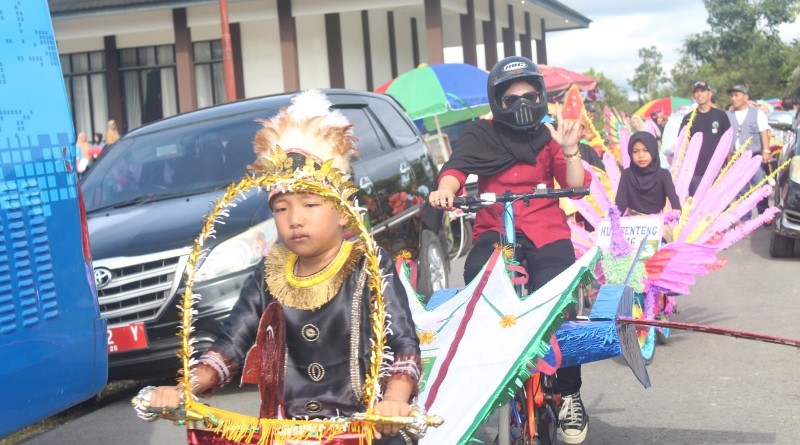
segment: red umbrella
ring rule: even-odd
[[[597,87],[597,79],[564,68],[553,66],[539,64],[538,66],[544,78],[545,86],[549,95],[562,90],[566,90],[572,84],[576,84],[581,91],[591,91]]]

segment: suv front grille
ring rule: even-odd
[[[800,213],[784,209],[783,211],[785,214],[787,221],[791,223],[796,225],[800,225]]]
[[[94,261],[94,265],[96,278],[99,270],[104,269],[110,272],[111,280],[104,286],[97,281],[101,314],[107,318],[109,326],[151,320],[155,318],[178,286],[186,259],[185,255],[175,251],[141,257]]]

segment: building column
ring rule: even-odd
[[[297,47],[296,26],[295,20],[292,14],[292,0],[277,0],[277,6],[281,52],[281,57],[284,88],[285,92],[300,90],[299,63]]]
[[[398,77],[398,70],[397,49],[394,16],[393,11],[387,11],[387,26],[389,49],[389,55],[391,74],[392,79]]]
[[[192,110],[197,109],[192,48],[191,33],[187,23],[187,14],[185,8],[172,9],[175,43],[175,55],[178,96],[178,109],[181,114]]]
[[[524,14],[524,24],[525,28],[524,33],[520,34],[520,41],[521,55],[533,61],[532,48],[531,21],[530,12],[525,11]]]
[[[364,51],[364,53],[366,84],[367,91],[373,91],[374,87],[371,52],[371,43],[369,21],[369,14],[368,10],[361,10],[362,35]]]
[[[508,27],[502,29],[503,44],[505,57],[513,56],[516,55],[516,38],[513,5],[507,5]]]
[[[241,30],[240,23],[231,23],[230,26],[231,42],[233,54],[234,70],[234,76],[236,96],[237,101],[246,97],[244,87],[243,64]]]
[[[489,70],[498,62],[496,31],[496,17],[494,0],[488,0],[489,16],[489,21],[484,21],[482,22],[486,69]]]
[[[329,71],[329,80],[331,88],[345,88],[345,81],[343,63],[343,54],[340,15],[336,13],[325,14],[325,31],[327,47]]]
[[[443,38],[443,26],[441,0],[424,0],[426,27],[428,58],[427,64],[439,64],[444,63]]]
[[[541,39],[537,39],[537,63],[547,65],[546,35],[546,26],[545,19],[541,19],[541,28],[542,30]]]
[[[416,68],[421,62],[420,58],[419,39],[418,30],[417,19],[412,17],[410,20],[411,32],[411,38],[413,66]]]
[[[108,116],[117,123],[117,127],[121,130],[124,128],[124,124],[122,102],[122,93],[119,68],[119,61],[116,44],[116,39],[114,35],[104,36],[105,77],[106,83],[106,91],[108,111]]]
[[[460,15],[462,49],[463,59],[465,63],[477,66],[477,44],[475,18],[474,0],[467,0],[467,13]]]

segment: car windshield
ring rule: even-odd
[[[173,197],[200,193],[220,188],[243,177],[247,165],[255,160],[251,142],[260,126],[256,119],[269,117],[276,113],[277,109],[235,115],[209,121],[199,121],[189,124],[136,136],[124,137],[110,148],[87,173],[81,183],[87,212],[110,207],[118,207]]]

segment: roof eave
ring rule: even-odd
[[[556,15],[563,17],[570,22],[572,26],[559,28],[556,30],[570,30],[588,28],[592,20],[579,13],[556,0],[526,0]],[[548,29],[547,32],[552,31]]]
[[[124,6],[114,6],[92,9],[82,9],[63,12],[51,12],[51,16],[53,20],[77,18],[85,18],[121,14],[132,12],[144,12],[178,8],[187,8],[191,6],[200,6],[210,4],[217,4],[219,0],[176,0],[172,1],[167,1],[155,4],[128,5]]]

